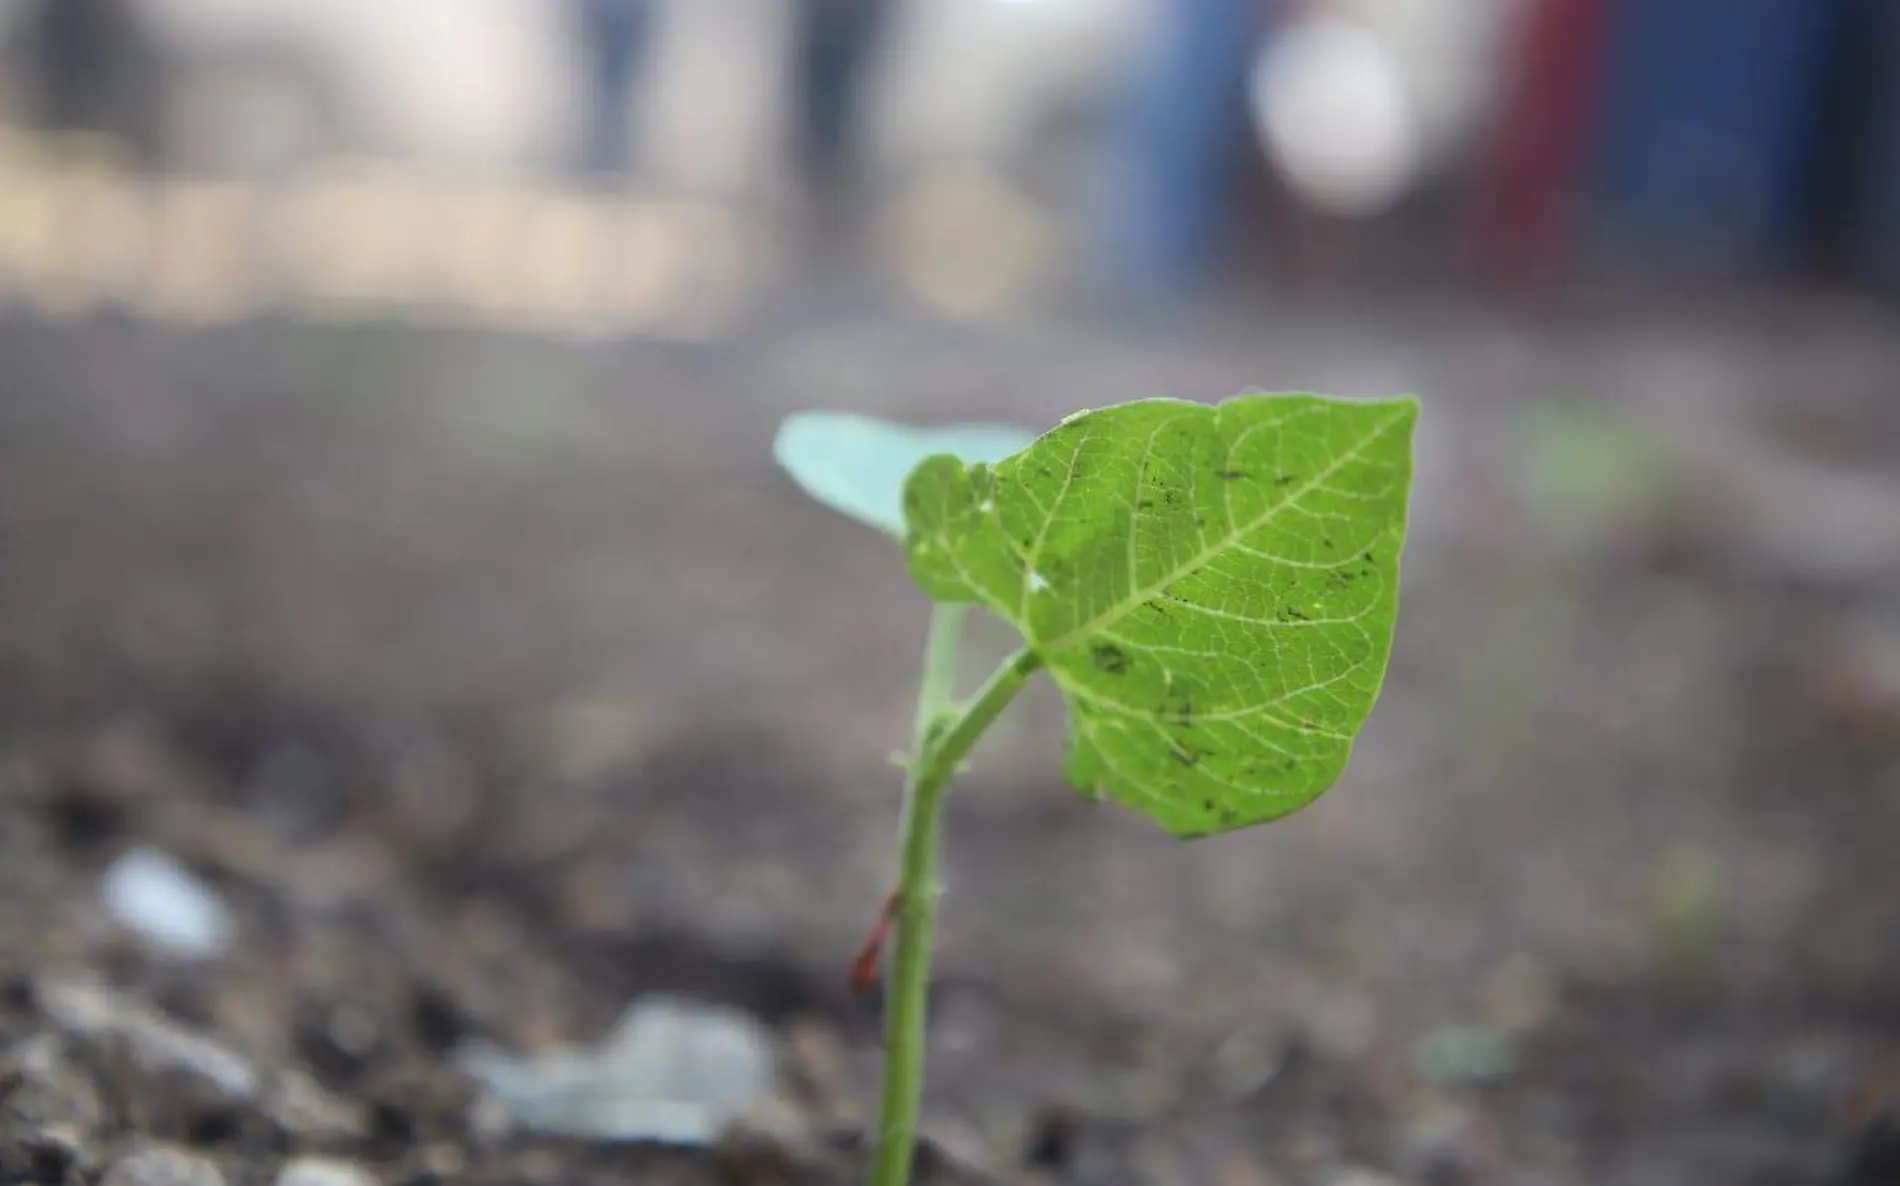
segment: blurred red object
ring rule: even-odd
[[[1604,61],[1605,29],[1611,0],[1539,0],[1527,16],[1488,159],[1479,176],[1472,213],[1472,233],[1479,268],[1489,282],[1510,285],[1547,281],[1561,266],[1567,253],[1596,127]]]

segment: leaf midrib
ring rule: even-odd
[[[1169,586],[1185,578],[1211,562],[1219,553],[1269,524],[1280,511],[1296,504],[1361,455],[1395,425],[1401,423],[1412,409],[1403,406],[1378,424],[1361,440],[1247,524],[1231,528],[1228,533],[1149,585],[1136,590],[1101,613],[1052,640],[1033,644],[1035,650],[1046,656],[1058,654],[1083,641],[1095,632],[1120,620]],[[1029,626],[1025,615],[1022,627]]]

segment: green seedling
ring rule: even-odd
[[[927,989],[937,891],[937,837],[945,788],[981,736],[1032,676],[1045,672],[1066,699],[1070,719],[1065,774],[1084,795],[1137,809],[1180,838],[1202,837],[1275,820],[1308,805],[1337,781],[1382,685],[1394,629],[1418,404],[1409,398],[1366,403],[1289,393],[1240,396],[1217,405],[1151,399],[1075,414],[1042,436],[990,424],[921,431],[858,416],[806,412],[787,420],[775,448],[789,475],[821,502],[901,539],[912,576],[934,602],[907,771],[898,883],[855,970],[860,980],[874,980],[884,929],[895,931],[887,988],[885,1079],[869,1182],[876,1186],[908,1183],[921,1096]],[[1023,642],[968,700],[956,699],[957,650],[965,615],[976,605],[1012,626]]]

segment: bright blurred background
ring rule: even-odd
[[[875,1083],[876,1011],[842,983],[891,877],[896,775],[925,613],[889,543],[805,503],[769,462],[773,427],[800,407],[1046,426],[1075,408],[1158,394],[1213,400],[1250,388],[1421,395],[1426,409],[1404,615],[1389,688],[1341,788],[1285,824],[1185,847],[1059,786],[1060,704],[1032,698],[989,740],[952,804],[928,1135],[981,1181],[1306,1186],[1893,1184],[1900,1035],[1900,7],[1886,0],[0,0],[0,977],[0,1162],[88,1174],[141,1132],[260,1181],[295,1151],[336,1151],[383,1180],[851,1181],[821,1134],[862,1132]],[[764,1027],[784,1073],[762,1141],[791,1165],[505,1138],[461,1097],[451,1052],[477,1037],[520,1052],[596,1040],[625,1001],[661,990],[736,1007]],[[251,1139],[192,1103],[114,1128],[54,1073],[121,1075],[21,1052],[49,1031],[84,1047],[66,983],[77,976],[372,1110],[371,1127]],[[230,914],[218,943],[181,949],[103,888],[154,849]],[[9,1093],[52,1075],[37,1113]]]
[[[812,267],[847,261],[932,315],[999,322],[1082,303],[1176,302],[1236,291],[1408,287],[1500,293],[1613,278],[1644,285],[1810,283],[1874,289],[1900,280],[1900,32],[1879,0],[1620,3],[1615,0],[636,0],[416,0],[403,4],[220,0],[7,0],[2,267],[10,290],[53,313],[127,305],[156,317],[225,318],[281,307],[487,318],[569,333],[719,333],[752,305],[807,287]],[[494,241],[539,245],[522,277]]]

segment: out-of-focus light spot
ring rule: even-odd
[[[1388,45],[1365,27],[1339,16],[1322,14],[1297,22],[1275,36],[1262,53],[1253,72],[1250,88],[1256,126],[1270,161],[1305,200],[1330,213],[1362,218],[1388,210],[1402,197],[1419,172],[1422,146],[1417,114],[1406,91],[1399,60]]]
[[[917,185],[895,208],[883,227],[882,241],[887,260],[907,289],[922,304],[938,314],[960,320],[993,320],[1007,317],[1029,300],[1046,275],[1053,252],[1047,216],[1027,197],[993,174],[954,172],[930,178]]]
[[[239,319],[257,306],[259,280],[249,260],[259,221],[257,193],[237,185],[218,181],[174,181],[158,188],[150,240],[155,248],[143,301],[164,319],[184,324],[217,324]]]

